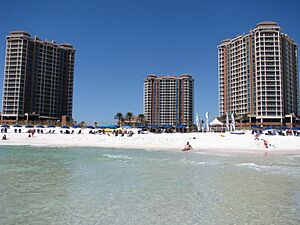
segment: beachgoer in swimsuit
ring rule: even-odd
[[[192,149],[193,149],[191,145],[190,145],[188,141],[187,144],[185,146],[182,150],[183,151],[188,151]]]
[[[265,139],[264,141],[264,144],[265,148],[268,148],[268,143]]]

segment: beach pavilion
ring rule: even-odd
[[[223,123],[216,117],[213,121],[209,123],[210,127],[210,130],[213,132],[221,132],[225,131],[225,128]]]

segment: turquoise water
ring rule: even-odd
[[[264,157],[213,155],[189,152],[188,153],[176,152],[90,148],[49,148],[27,147],[6,147],[0,146],[0,224],[15,224],[19,225],[28,224],[57,224],[61,225],[72,224],[120,224],[124,225],[141,224],[170,224],[174,225],[191,224],[300,224],[300,156],[272,156]]]

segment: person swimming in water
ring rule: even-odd
[[[182,150],[183,151],[188,151],[192,149],[193,149],[191,145],[190,145],[188,141],[187,144],[185,146]]]

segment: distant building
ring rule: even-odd
[[[31,116],[38,119],[60,119],[65,115],[68,119],[72,118],[73,90],[74,64],[75,49],[69,44],[58,44],[53,41],[41,40],[36,36],[32,38],[29,33],[22,31],[13,31],[6,39],[6,52],[3,89],[2,116],[2,120],[21,120]]]
[[[247,34],[237,36],[236,38],[224,40],[218,47],[219,83],[219,112],[221,116],[227,113],[234,113],[239,116],[247,114],[253,124],[272,125],[280,125],[294,123],[297,115],[299,115],[299,93],[297,44],[287,34],[283,34],[280,27],[275,22],[263,22],[257,24],[256,28],[252,30]]]
[[[144,112],[145,118],[150,124],[155,125],[185,125],[189,126],[193,124],[194,108],[194,81],[191,75],[185,74],[178,76],[157,76],[152,74],[147,76],[144,80]]]

